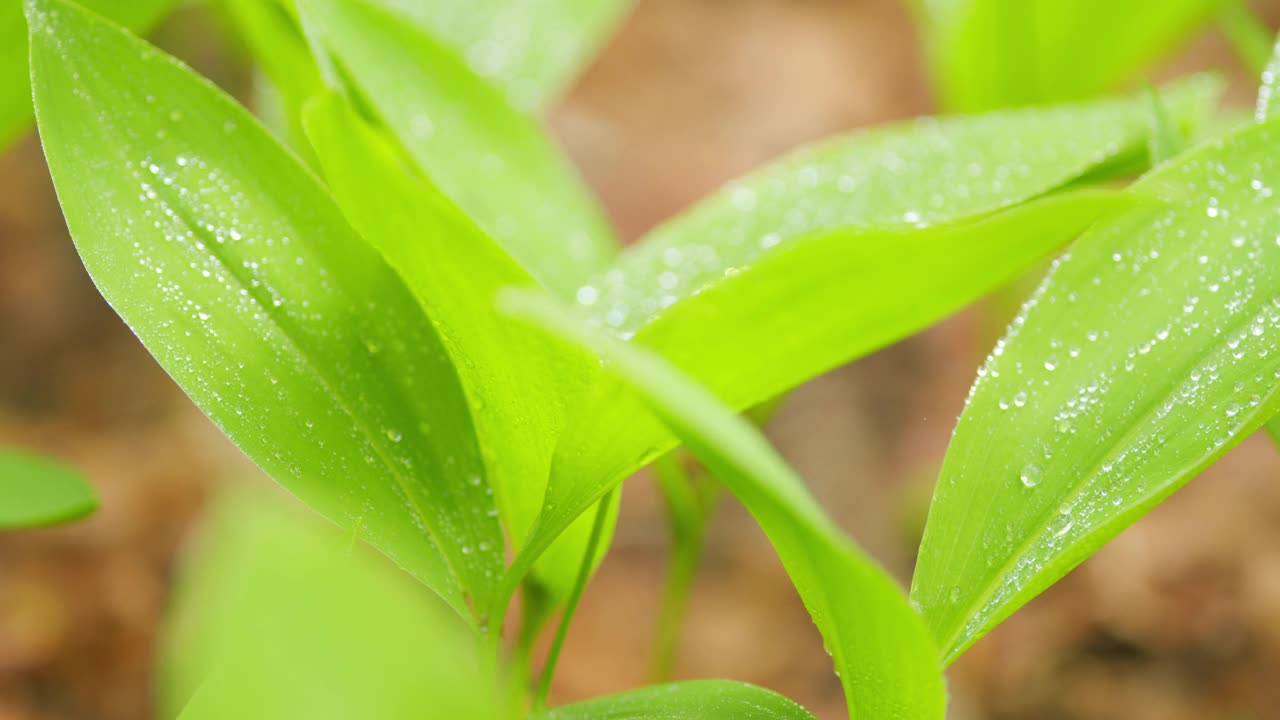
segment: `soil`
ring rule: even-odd
[[[229,482],[266,482],[185,398],[98,296],[70,246],[37,144],[29,137],[0,158],[0,444],[41,449],[84,468],[104,498],[102,512],[71,527],[0,535],[0,720],[130,720],[149,717],[156,641],[182,545],[210,495]],[[1280,719],[1280,453],[1261,435],[1249,440],[974,647],[949,671],[954,720],[1127,720]],[[552,125],[629,240],[725,181],[799,144],[834,133],[932,111],[908,16],[898,0],[641,0],[631,18],[551,115]],[[846,529],[905,580],[931,487],[974,371],[1010,310],[1008,303],[986,302],[919,335],[817,380],[791,394],[769,427],[771,437]],[[765,539],[740,507],[726,500],[718,512],[692,602],[676,671],[679,677],[727,677],[758,683],[794,697],[822,718],[845,717],[841,691],[818,636]],[[627,484],[615,547],[583,602],[552,694],[565,702],[644,684],[666,553],[660,505],[651,479],[641,475]],[[188,10],[159,30],[160,42],[244,97],[249,76],[198,10]],[[1207,66],[1232,73],[1231,100],[1248,104],[1252,85],[1215,31],[1205,31],[1159,72],[1161,77]],[[1280,22],[1280,2],[1258,7]]]

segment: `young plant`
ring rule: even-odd
[[[942,668],[988,630],[1280,410],[1280,276],[1273,271],[1280,227],[1271,193],[1280,172],[1267,153],[1275,122],[1264,121],[1180,153],[1182,138],[1210,113],[1217,83],[1197,77],[1146,95],[911,122],[830,139],[743,177],[621,252],[592,196],[528,110],[565,80],[568,60],[475,66],[473,28],[368,0],[228,1],[273,81],[295,155],[234,101],[171,58],[68,0],[28,0],[32,82],[40,135],[72,238],[99,290],[197,405],[277,482],[346,531],[339,543],[267,516],[220,524],[218,548],[188,582],[165,680],[168,715],[298,718],[326,715],[466,717],[806,718],[805,710],[762,689],[717,680],[652,688],[554,710],[544,705],[563,637],[592,570],[606,551],[621,481],[682,443],[749,509],[769,537],[827,643],[853,718],[929,720],[947,712]],[[943,466],[909,600],[895,582],[840,531],[751,424],[737,416],[819,374],[910,335],[1033,268],[1076,237],[982,370]],[[587,49],[618,4],[597,4],[598,13],[539,15],[541,32],[571,34]],[[526,653],[559,607],[563,613],[539,679]],[[447,618],[402,587],[408,574],[430,588],[458,618]],[[1160,165],[1129,188],[1096,184],[1148,166],[1153,153]],[[405,571],[398,575],[350,546],[373,545]],[[520,631],[503,626],[517,594],[523,609]]]

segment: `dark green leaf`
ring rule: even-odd
[[[611,375],[645,400],[690,450],[695,453],[756,518],[774,546],[825,641],[844,687],[851,717],[897,720],[940,720],[945,714],[945,693],[935,648],[921,617],[908,604],[897,583],[836,528],[804,486],[752,425],[717,400],[707,389],[688,378],[651,351],[591,331],[549,297],[526,292],[503,295],[505,309],[537,322],[553,333],[596,348]]]
[[[465,594],[484,606],[503,566],[503,544],[460,382],[434,328],[393,270],[350,227],[323,188],[240,107],[188,69],[135,38],[66,2],[44,0],[30,4],[33,76],[41,137],[67,222],[86,267],[104,296],[193,400],[270,475],[338,524],[361,527],[369,540],[467,614]]]
[[[503,708],[491,666],[478,656],[475,636],[422,588],[366,550],[335,533],[305,524],[265,498],[243,498],[223,503],[186,567],[170,626],[161,693],[172,717],[185,705],[181,719],[304,720],[327,718],[500,720],[514,716]]]
[[[478,223],[542,284],[566,296],[611,258],[617,245],[599,207],[554,143],[535,120],[511,108],[499,92],[469,70],[452,52],[400,17],[360,0],[304,0],[300,5],[319,38],[386,126],[390,128],[423,174]]]
[[[49,459],[20,451],[0,450],[0,530],[53,524],[73,520],[92,513],[97,507],[97,499],[91,488],[78,471]]]
[[[1243,129],[1223,140],[1211,141],[1156,169],[1130,190],[1140,204],[1124,214],[1100,222],[1057,264],[981,371],[947,452],[921,548],[913,590],[948,660],[1063,575],[1280,410],[1280,202],[1272,194],[1280,184],[1280,164],[1274,151],[1280,127],[1272,123]]]
[[[814,720],[812,715],[791,700],[770,691],[746,684],[724,680],[699,680],[648,687],[554,709],[546,715],[546,720]]]

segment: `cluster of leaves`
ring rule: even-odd
[[[543,702],[560,643],[589,574],[606,551],[620,482],[678,445],[688,447],[761,524],[828,645],[853,717],[925,720],[946,715],[943,668],[977,639],[1280,410],[1280,231],[1268,93],[1255,122],[1182,150],[1212,112],[1217,83],[1195,77],[1150,94],[915,121],[831,139],[748,174],[621,251],[600,209],[535,116],[625,8],[619,0],[466,3],[466,12],[391,0],[224,0],[262,65],[275,112],[271,130],[195,73],[117,25],[67,0],[27,1],[34,114],[75,247],[102,294],[197,405],[277,482],[346,531],[338,540],[248,503],[226,510],[182,595],[163,683],[167,713],[196,717],[370,716],[517,717],[529,710],[525,657],[505,671],[502,624],[519,589],[524,612],[518,654],[565,608],[532,708],[553,718],[810,718],[802,708],[767,691],[721,680],[668,685],[547,711]],[[1030,270],[1073,240],[981,370],[944,461],[909,595],[839,529],[741,412],[771,400],[818,374],[908,336]],[[1032,72],[989,85],[974,48],[989,17],[1063,30],[1046,49],[1065,47],[1103,3],[1042,3],[1047,15],[1013,12],[1007,3],[935,0],[923,6],[949,103],[968,110],[1040,102],[1040,86],[1076,98],[1113,85],[1210,3],[1171,2],[1130,46],[1118,42],[1085,66],[1057,67],[1058,51],[1025,63],[1002,35],[1001,71]],[[1101,183],[1157,165],[1129,187]],[[400,570],[358,549],[371,544]],[[410,576],[442,600],[424,599]]]

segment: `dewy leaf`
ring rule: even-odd
[[[945,711],[945,694],[937,654],[926,626],[893,580],[835,527],[798,478],[752,425],[653,352],[585,329],[585,325],[546,295],[512,292],[501,297],[507,311],[532,319],[558,335],[594,347],[607,364],[608,371],[646,401],[680,439],[751,512],[769,538],[825,640],[846,693],[850,717],[891,720],[941,720]]]
[[[435,37],[452,47],[475,72],[503,90],[509,102],[518,109],[532,111],[556,97],[573,78],[630,8],[633,0],[469,0],[465,2],[423,2],[419,0],[377,0],[380,4],[394,9],[412,18]]]
[[[1255,118],[1257,122],[1264,122],[1276,113],[1277,108],[1280,107],[1280,79],[1280,42],[1277,42],[1272,58],[1262,73],[1260,86],[1257,97]]]
[[[32,120],[31,89],[29,81],[27,29],[21,0],[3,0],[0,4],[0,151],[28,128]],[[176,0],[82,0],[80,4],[135,31],[142,32],[154,25],[172,6]]]
[[[1128,202],[1115,191],[1077,191],[1049,194],[1130,155],[1144,156],[1148,110],[1142,97],[1075,107],[926,121],[860,134],[798,153],[735,184],[657,231],[621,257],[617,268],[577,293],[595,323],[654,348],[739,410],[761,403],[819,374],[903,338],[1016,277],[1086,228],[1095,218]],[[557,451],[544,514],[528,551],[534,553],[617,483],[676,443],[670,432],[633,397],[605,381],[571,418]],[[1180,118],[1198,114],[1213,94],[1209,83],[1198,81],[1168,94]]]
[[[194,555],[185,564],[174,613],[169,619],[161,687],[167,717],[175,717],[185,704],[182,719],[304,720],[335,718],[504,720],[513,716],[504,706],[490,664],[478,656],[475,637],[439,602],[422,592],[420,587],[362,546],[353,547],[342,534],[309,525],[265,498],[239,497],[221,502]]]
[[[949,111],[974,112],[1018,105],[1081,99],[1116,90],[1119,85],[1135,77],[1194,30],[1209,21],[1222,0],[1068,0],[1037,0],[1033,2],[1008,2],[1004,0],[914,0],[935,85],[943,106]]]
[[[471,401],[480,447],[490,451],[484,458],[502,517],[517,548],[527,535],[541,507],[554,448],[564,422],[567,403],[580,394],[598,366],[598,359],[581,348],[548,338],[545,333],[497,312],[492,299],[502,287],[536,286],[535,281],[482,230],[435,189],[409,176],[395,151],[356,116],[340,98],[330,95],[311,103],[305,115],[306,126],[329,183],[353,223],[399,272],[438,326]],[[580,541],[567,550],[556,586],[564,590],[571,584],[584,551]]]
[[[89,273],[104,296],[199,407],[271,476],[336,523],[363,528],[363,536],[467,614],[465,595],[484,605],[503,567],[503,544],[462,388],[438,335],[396,273],[350,227],[324,188],[241,108],[190,70],[121,30],[66,2],[42,0],[29,3],[37,118],[51,172],[73,238]]]
[[[454,53],[396,15],[359,0],[301,0],[305,17],[382,121],[391,129],[424,175],[473,218],[540,282],[565,297],[612,258],[617,243],[593,197],[537,121],[512,109],[496,90],[468,69]]]
[[[747,684],[724,680],[697,680],[692,681],[647,687],[554,709],[545,715],[545,720],[814,720],[813,716],[796,703],[776,693]]]
[[[8,529],[47,525],[76,519],[92,513],[97,507],[97,499],[92,489],[80,474],[71,468],[46,458],[23,452],[0,449],[0,529]]]
[[[1130,189],[1141,204],[1122,215],[1097,223],[1054,268],[981,370],[942,467],[921,549],[912,591],[950,661],[994,625],[1038,594],[1276,413],[1280,402],[1280,206],[1272,191],[1280,184],[1280,163],[1274,151],[1280,126],[1270,122],[1209,142],[1156,169]]]

